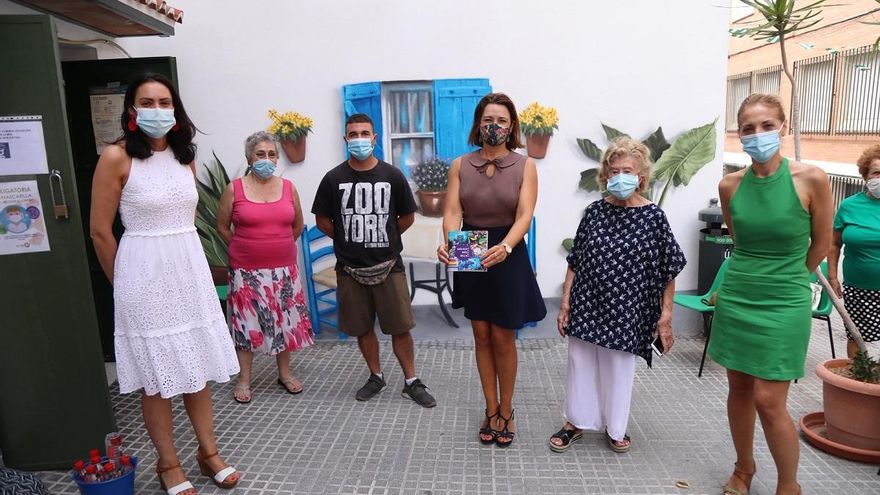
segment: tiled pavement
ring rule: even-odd
[[[231,400],[232,383],[214,386],[216,429],[223,455],[245,474],[234,494],[569,494],[717,494],[732,470],[734,458],[725,415],[726,382],[723,369],[710,361],[702,378],[696,376],[703,341],[701,337],[678,338],[673,352],[650,369],[640,365],[637,372],[629,432],[634,441],[630,454],[611,453],[598,433],[588,435],[565,454],[552,453],[547,446],[548,436],[561,426],[560,406],[564,398],[566,343],[552,333],[553,314],[519,343],[519,376],[515,399],[519,435],[511,448],[505,450],[479,444],[476,433],[484,408],[467,328],[443,334],[441,330],[415,332],[418,372],[439,400],[436,409],[423,409],[399,395],[403,380],[387,339],[382,342],[382,356],[389,387],[366,404],[352,398],[367,376],[355,342],[322,339],[313,348],[294,354],[294,372],[305,381],[305,393],[292,397],[275,384],[274,359],[256,359],[253,403],[241,406]],[[834,458],[802,441],[800,479],[806,494],[845,493],[880,493],[877,467]],[[138,395],[119,396],[116,387],[111,389],[116,416],[129,450],[139,455],[142,466],[135,481],[137,494],[160,493],[153,468],[156,459],[141,420]],[[831,356],[823,322],[816,322],[807,363],[807,376],[791,388],[790,409],[795,417],[821,409],[821,384],[812,371],[820,361]],[[195,459],[196,443],[180,400],[174,402],[177,445],[186,471],[202,494],[225,493],[198,475]],[[773,494],[775,479],[773,464],[759,427],[756,437],[758,471],[751,494]],[[75,494],[77,490],[63,472],[45,472],[40,475],[53,494]],[[675,488],[677,480],[687,481],[691,488]]]

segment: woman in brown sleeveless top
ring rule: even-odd
[[[476,361],[486,402],[485,417],[479,432],[481,443],[507,447],[514,441],[515,429],[512,401],[517,369],[515,330],[527,322],[542,320],[546,314],[546,308],[530,264],[523,239],[529,229],[537,197],[537,173],[534,161],[512,150],[523,147],[519,142],[520,129],[514,103],[505,94],[493,93],[485,96],[476,107],[468,143],[482,148],[455,159],[451,166],[443,224],[445,233],[458,230],[487,230],[490,248],[481,256],[486,272],[458,272],[454,274],[453,307],[464,307],[466,317],[471,320],[475,341]],[[438,249],[438,258],[445,264],[448,260],[447,248],[442,244]]]

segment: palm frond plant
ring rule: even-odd
[[[779,43],[782,62],[782,68],[791,86],[792,98],[790,127],[794,136],[795,146],[795,160],[801,160],[800,108],[796,81],[790,68],[785,44],[787,39],[819,23],[821,18],[822,7],[831,7],[823,0],[815,0],[805,5],[796,7],[796,0],[741,0],[743,4],[752,7],[764,19],[751,22],[751,26],[731,31],[733,35],[739,37],[747,36],[759,41],[766,41],[770,43]]]
[[[880,36],[878,36],[873,45],[873,49],[876,50],[880,50]],[[865,21],[864,24],[880,26],[880,21],[874,22],[869,21]],[[874,0],[879,4],[880,4],[880,0]]]
[[[199,199],[196,212],[195,225],[209,265],[225,269],[228,265],[228,246],[226,242],[219,234],[217,230],[217,214],[222,194],[230,182],[225,169],[216,153],[212,153],[213,158],[202,166],[205,171],[202,177],[197,177],[197,188]]]
[[[651,159],[654,163],[648,189],[644,195],[650,200],[659,189],[658,206],[662,206],[670,190],[675,187],[688,185],[691,179],[716,156],[716,120],[684,132],[670,143],[665,136],[661,126],[641,141],[651,152]],[[600,163],[605,151],[589,138],[577,138],[577,144],[586,157]],[[590,168],[581,172],[579,187],[590,192],[600,191],[598,179],[599,168]],[[619,137],[629,137],[628,134],[602,122],[602,127],[609,142]],[[573,239],[565,239],[561,245],[569,252],[573,243]]]

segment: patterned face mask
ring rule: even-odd
[[[497,146],[506,142],[507,142],[509,135],[509,129],[501,126],[495,123],[480,126],[480,138],[483,143],[490,146]]]

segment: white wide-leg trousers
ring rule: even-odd
[[[569,337],[566,394],[564,405],[564,416],[566,420],[579,429],[599,431],[605,430],[615,441],[622,441],[626,433],[630,409],[636,362],[636,356],[627,352],[607,349],[574,337]]]

